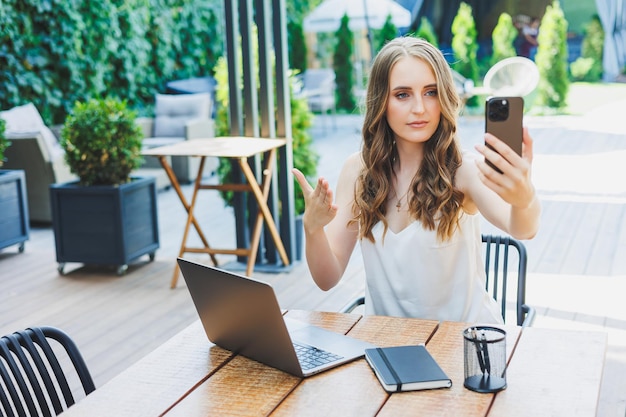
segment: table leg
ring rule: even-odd
[[[206,249],[211,247],[208,242],[193,213],[193,209],[198,191],[200,186],[202,174],[205,162],[205,157],[201,158],[199,169],[196,177],[193,195],[191,205],[187,200],[182,190],[173,170],[167,161],[166,156],[159,156],[159,160],[180,200],[184,207],[188,215],[185,229],[179,253],[179,257],[185,253],[186,249],[186,244],[189,228],[192,223]],[[176,264],[171,282],[171,289],[176,288],[179,272],[178,264]],[[218,261],[214,254],[209,254],[214,265],[218,265]]]
[[[275,244],[284,265],[289,265],[289,261],[281,239],[268,206],[267,202],[276,152],[276,149],[269,151],[264,166],[263,173],[262,190],[259,185],[248,163],[247,158],[239,158],[238,162],[250,186],[259,207],[259,211],[251,239],[250,246],[250,253],[246,272],[248,276],[251,275],[257,252],[260,239],[262,219],[265,219],[269,231]]]

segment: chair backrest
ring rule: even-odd
[[[155,106],[154,123],[152,137],[176,137],[185,138],[185,127],[187,123],[193,120],[208,120],[211,118],[213,102],[210,93],[196,93],[194,94],[182,94],[178,95],[164,94],[156,94],[155,99]]]
[[[520,326],[529,326],[534,319],[535,311],[525,303],[527,264],[527,252],[523,243],[513,238],[506,236],[487,235],[483,234],[481,239],[484,244],[485,260],[486,288],[493,298],[499,301],[503,317],[506,321],[507,299],[507,294],[512,293],[511,288],[516,292],[516,323]],[[511,272],[510,264],[514,267],[512,276],[517,278],[517,283],[511,283],[509,276]]]
[[[309,106],[312,111],[317,111],[326,112],[335,108],[335,73],[333,69],[321,68],[323,69],[309,69],[304,72],[303,77],[303,93],[307,98]]]
[[[327,89],[333,87],[334,87],[335,77],[335,73],[333,69],[327,68],[322,68],[318,69],[308,69],[304,72],[303,77],[303,81],[304,89],[307,90]]]
[[[96,389],[87,367],[76,345],[68,335],[57,328],[44,326],[30,328],[0,337],[0,405],[4,416],[50,416],[59,414],[75,403],[75,395],[79,395],[79,390],[69,384],[79,380],[85,397]],[[59,343],[50,344],[50,339]]]

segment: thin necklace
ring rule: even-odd
[[[404,199],[406,198],[411,189],[409,186],[409,189],[405,192],[403,196],[398,199],[396,204],[397,212],[400,212],[400,210],[403,204]]]

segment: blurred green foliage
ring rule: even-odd
[[[592,17],[591,21],[585,26],[584,35],[581,52],[581,56],[577,60],[570,64],[570,71],[574,80],[590,81],[597,81],[601,80],[603,72],[603,59],[604,37],[604,31],[598,15]]]
[[[462,2],[461,3],[452,24],[452,49],[454,53],[454,62],[451,67],[466,78],[473,81],[478,85],[479,71],[477,57],[478,46],[477,39],[477,32],[471,6],[466,3]],[[472,97],[465,103],[469,106],[475,106],[477,102],[477,97]]]
[[[6,123],[4,119],[0,118],[0,167],[2,167],[4,160],[4,155],[5,149],[9,146],[9,142],[6,138],[5,135],[5,131]]]
[[[29,102],[34,103],[48,125],[62,123],[76,101],[84,101],[94,97],[116,96],[127,101],[130,106],[140,109],[153,101],[155,92],[163,92],[167,81],[194,76],[209,75],[222,51],[222,27],[218,21],[223,3],[221,0],[108,0],[95,1],[79,0],[3,0],[0,9],[0,86],[0,109],[6,109]]]
[[[353,66],[353,34],[349,27],[349,17],[345,14],[341,20],[340,26],[335,34],[336,40],[336,45],[333,57],[333,66],[336,76],[337,107],[348,112],[352,112],[355,108],[355,100],[353,94],[354,79]]]
[[[500,61],[507,58],[516,56],[516,51],[513,43],[518,35],[518,32],[513,23],[513,21],[510,15],[506,13],[502,13],[499,17],[498,22],[493,31],[492,36],[492,42],[493,50],[490,62],[491,65],[494,65]]]
[[[554,109],[560,109],[566,106],[566,102],[569,85],[568,69],[567,24],[558,0],[555,0],[552,4],[547,6],[546,11],[541,21],[538,39],[538,45],[535,59],[540,75],[540,79],[537,91],[537,105]]]
[[[398,35],[398,29],[393,23],[391,15],[388,15],[383,25],[380,29],[375,31],[375,50],[378,51],[389,41],[397,37]]]
[[[413,36],[424,39],[433,45],[438,47],[438,40],[433,27],[430,21],[426,17],[422,17],[420,21],[420,25],[418,29]]]

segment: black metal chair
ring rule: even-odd
[[[523,243],[511,237],[506,236],[486,235],[482,234],[482,240],[485,245],[485,268],[487,289],[490,293],[501,305],[501,309],[504,319],[506,319],[507,286],[509,282],[508,278],[509,270],[509,261],[516,259],[511,254],[510,248],[515,249],[517,262],[516,315],[517,325],[524,327],[531,325],[534,320],[536,312],[534,308],[526,304],[525,298],[526,290],[527,260],[527,254],[526,249]]]
[[[485,245],[485,260],[486,288],[493,298],[500,303],[503,318],[506,319],[506,310],[509,270],[509,262],[517,260],[517,274],[516,305],[517,325],[524,327],[531,325],[534,320],[536,312],[534,308],[526,304],[525,299],[527,264],[527,252],[523,243],[511,237],[505,236],[488,235],[482,234],[482,241]],[[362,295],[342,308],[341,312],[347,313],[364,304],[365,300]],[[514,251],[509,250],[514,247]]]
[[[79,379],[85,396],[94,391],[95,387],[88,369],[76,345],[68,335],[58,328],[43,326],[30,328],[0,337],[0,376],[2,380],[0,384],[0,397],[1,415],[12,416],[51,416],[59,414],[75,403],[75,395],[79,394],[80,388],[71,389],[68,382]],[[49,344],[49,340],[55,340],[65,350],[66,356],[56,343]],[[73,370],[67,364],[70,360],[73,365]],[[67,368],[64,372],[61,362]]]

